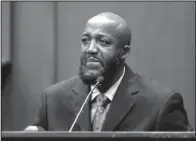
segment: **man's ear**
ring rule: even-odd
[[[121,59],[125,59],[129,57],[130,53],[130,45],[125,45],[122,47],[121,58]]]

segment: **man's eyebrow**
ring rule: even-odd
[[[82,36],[89,36],[89,33],[88,32],[84,32],[83,31]]]
[[[110,36],[106,34],[100,34],[102,33],[98,34],[98,37],[104,37],[109,38]]]
[[[111,39],[110,38],[112,37],[110,35],[103,33],[97,33],[98,34],[94,36],[101,38],[104,37]],[[87,32],[83,32],[82,36],[91,36],[91,34]]]

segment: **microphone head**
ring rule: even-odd
[[[101,76],[97,78],[96,82],[100,83],[99,84],[103,82],[104,81],[104,77],[102,76]]]

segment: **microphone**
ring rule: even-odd
[[[96,83],[94,87],[92,89],[88,94],[80,109],[76,117],[69,130],[69,132],[72,132],[73,128],[78,120],[81,113],[84,108],[84,107],[86,104],[88,100],[94,89],[104,81],[104,77],[102,76],[101,76],[97,78]]]
[[[105,77],[101,76],[99,77],[98,77],[96,81],[97,82],[96,85],[98,83],[99,86],[104,80],[104,78]]]

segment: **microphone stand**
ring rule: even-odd
[[[89,93],[86,98],[78,113],[73,123],[72,124],[70,130],[69,128],[69,132],[72,132],[73,128],[75,125],[84,107],[90,96],[93,91],[100,83],[99,81],[98,81],[93,88]]]

